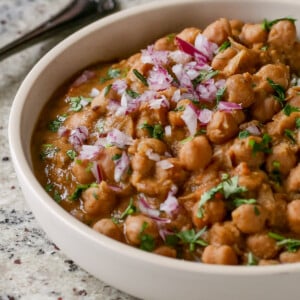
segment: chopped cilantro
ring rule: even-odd
[[[229,199],[230,197],[247,191],[247,188],[238,185],[238,176],[235,176],[231,178],[226,174],[223,176],[222,181],[220,184],[206,192],[202,194],[199,203],[197,216],[198,218],[202,218],[204,214],[203,207],[206,202],[214,198],[217,193],[222,193],[220,194],[224,195],[225,199]]]
[[[47,158],[53,158],[55,155],[59,150],[60,149],[56,147],[52,144],[43,144],[41,147],[42,149],[40,153],[40,157],[43,161],[44,160]]]
[[[209,244],[200,237],[205,233],[205,232],[207,228],[205,227],[196,233],[194,229],[189,230],[185,230],[178,233],[177,236],[182,242],[183,244],[187,244],[189,245],[189,249],[192,253],[195,249],[195,246],[198,245],[202,246],[206,246]]]
[[[247,265],[249,266],[253,266],[258,264],[258,260],[257,259],[253,254],[252,252],[249,252],[247,256]]]
[[[253,139],[249,140],[249,145],[252,149],[252,151],[254,155],[258,152],[268,153],[266,154],[268,154],[272,152],[272,150],[270,146],[271,141],[272,141],[271,137],[267,134],[264,134],[261,142],[259,143],[257,142]]]
[[[142,226],[142,228],[140,234],[140,241],[141,239],[140,249],[150,252],[154,250],[155,246],[155,242],[154,238],[150,235],[145,233],[145,229],[148,227],[148,223],[146,222],[144,222]]]
[[[141,74],[137,69],[133,69],[133,72],[136,77],[144,84],[142,85],[148,86],[148,84],[147,80],[144,76],[144,75]]]
[[[112,86],[112,84],[107,85],[104,89],[104,96],[106,97],[110,91]]]
[[[234,203],[235,207],[238,207],[245,204],[255,204],[257,203],[256,199],[250,198],[252,199],[244,199],[240,198],[236,198],[233,201],[233,205]]]
[[[219,71],[217,70],[210,69],[212,70],[204,70],[200,71],[200,74],[193,80],[193,84],[196,85],[202,82],[208,81],[207,80],[212,78],[218,74],[219,74]]]
[[[166,234],[165,240],[165,244],[169,246],[175,247],[179,242],[180,241],[179,237],[175,234],[168,234],[167,236]]]
[[[185,110],[185,106],[181,105],[180,106],[175,108],[174,111],[177,112],[184,111]]]
[[[113,154],[112,159],[114,161],[119,160],[121,158],[121,154],[118,153],[114,155]]]
[[[77,155],[77,153],[73,150],[67,150],[66,153],[68,157],[72,160],[74,160]]]
[[[250,135],[249,131],[245,130],[241,131],[240,130],[238,137],[240,139],[246,138],[246,137],[250,136]]]
[[[109,80],[117,78],[121,76],[121,71],[120,69],[116,69],[110,68],[109,70],[108,68],[107,75],[104,77],[100,78],[100,83],[103,83]]]
[[[227,87],[223,87],[219,89],[218,89],[216,93],[216,104],[218,105],[219,103],[222,99],[224,95],[226,88]]]
[[[140,96],[138,93],[130,89],[127,89],[126,92],[129,96],[135,99]]]
[[[297,119],[296,117],[295,123],[296,129],[300,129],[300,117],[298,117]]]
[[[52,191],[54,186],[53,185],[52,183],[48,183],[50,184],[46,184],[45,189],[47,192],[51,192]]]
[[[267,45],[265,45],[260,48],[261,51],[265,51],[268,50],[269,46]]]
[[[288,129],[285,129],[284,131],[284,135],[290,140],[292,144],[296,144],[295,134],[292,130]]]
[[[176,36],[176,34],[174,33],[170,33],[172,34],[168,34],[166,37],[169,42],[173,42]]]
[[[48,124],[48,129],[53,132],[57,132],[58,130],[66,119],[67,118],[67,114],[62,114],[64,115],[58,115],[55,120],[50,121]]]
[[[58,191],[55,190],[54,193],[53,198],[56,202],[60,203],[58,202],[61,202],[62,199],[61,196]]]
[[[81,184],[77,185],[75,190],[72,195],[69,196],[69,199],[72,200],[77,200],[81,195],[83,191],[84,191],[90,187],[98,187],[98,184],[94,183],[90,184]]]
[[[296,252],[300,247],[300,240],[288,238],[286,238],[283,236],[273,232],[269,232],[268,235],[271,238],[276,240],[279,247],[285,247],[285,249],[289,252]]]
[[[105,120],[103,119],[99,119],[101,120],[98,120],[95,126],[99,133],[102,134],[103,134],[105,130],[104,126],[105,128]]]
[[[222,52],[231,46],[231,44],[229,40],[225,40],[227,41],[223,42],[223,44],[219,47],[217,51],[218,53]]]
[[[255,215],[258,216],[260,215],[260,212],[257,206],[254,206],[254,209],[253,207]]]
[[[272,20],[273,21],[269,21],[266,19],[265,18],[262,24],[261,24],[263,29],[267,31],[271,31],[270,30],[272,26],[280,21],[286,20],[291,22],[294,23],[296,22],[296,19],[288,17],[283,17],[285,18],[280,18]]]
[[[68,101],[70,104],[70,110],[73,111],[77,112],[79,111],[85,106],[92,101],[92,98],[85,97],[81,96],[77,97],[70,97],[68,100]]]
[[[293,105],[288,104],[287,103],[283,109],[283,113],[288,116],[290,116],[291,113],[296,112],[300,112],[300,108],[292,106]]]
[[[274,98],[279,102],[282,107],[283,105],[283,104],[285,100],[285,91],[283,87],[279,84],[275,83],[274,81],[269,78],[267,78],[267,81],[274,91],[275,93]]]
[[[141,129],[146,129],[149,133],[150,136],[157,139],[162,139],[164,134],[164,129],[162,125],[160,124],[151,125],[147,123],[145,123],[140,126]]]
[[[124,219],[125,217],[134,213],[135,211],[136,213],[136,208],[133,203],[133,198],[130,198],[130,199],[129,203],[127,207],[122,214],[121,213],[120,219]]]

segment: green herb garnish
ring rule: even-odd
[[[255,139],[249,140],[249,145],[252,149],[252,151],[254,155],[258,152],[268,153],[266,154],[268,154],[272,152],[272,150],[270,146],[270,144],[272,140],[269,134],[264,134],[261,142],[259,143],[254,140]]]
[[[296,117],[295,123],[296,129],[300,129],[300,117],[298,117],[297,119]]]
[[[135,99],[140,96],[138,93],[130,89],[127,89],[126,92],[129,96]]]
[[[271,31],[270,30],[272,26],[280,21],[286,20],[291,22],[294,23],[296,22],[296,19],[288,17],[283,17],[285,18],[280,18],[272,20],[273,21],[269,21],[266,19],[265,18],[262,24],[262,28],[267,31]]]
[[[93,99],[91,98],[80,96],[78,97],[70,97],[68,100],[68,101],[70,104],[70,110],[73,111],[77,112],[81,110],[86,104],[90,103]]]
[[[203,246],[207,246],[208,244],[208,243],[204,241],[201,237],[205,232],[207,228],[205,227],[196,233],[194,229],[182,231],[178,233],[177,234],[176,236],[181,240],[183,244],[187,244],[189,245],[189,249],[192,253],[195,249],[195,246],[198,245]]]
[[[217,106],[222,99],[226,90],[226,87],[221,87],[223,88],[218,89],[216,93],[216,104]]]
[[[238,207],[245,204],[255,204],[257,203],[256,199],[251,198],[251,199],[236,198],[232,201],[235,207]]]
[[[120,159],[122,155],[118,153],[112,156],[112,160],[115,161]]]
[[[155,246],[155,241],[153,237],[151,235],[147,234],[144,233],[145,229],[148,227],[148,223],[146,222],[144,222],[142,226],[142,228],[140,234],[140,241],[141,239],[140,249],[150,252],[154,250]]]
[[[141,74],[137,69],[133,69],[133,72],[136,77],[144,84],[142,85],[148,86],[148,84],[147,80],[144,75]]]
[[[249,131],[245,130],[244,130],[240,132],[239,133],[238,138],[240,139],[247,138],[249,135],[250,137],[250,135]]]
[[[129,203],[127,207],[122,214],[121,213],[120,219],[124,219],[126,216],[131,215],[136,212],[137,209],[136,208],[133,203],[133,198],[130,198],[130,199]]]
[[[58,202],[61,202],[62,199],[61,196],[58,191],[55,190],[54,193],[53,198],[56,202],[60,203]]]
[[[90,187],[98,187],[98,184],[96,183],[93,183],[89,184],[81,184],[77,185],[75,190],[72,195],[69,196],[70,201],[71,200],[75,200],[79,199],[80,195],[81,197],[82,192],[89,188]]]
[[[175,108],[173,111],[177,112],[184,111],[185,110],[185,106],[181,105],[180,106]]]
[[[104,90],[104,96],[106,97],[110,91],[112,86],[112,84],[110,84],[106,86]]]
[[[283,105],[283,104],[285,100],[285,91],[283,87],[279,84],[275,83],[274,81],[269,78],[267,78],[267,81],[274,91],[275,93],[274,98],[279,102],[282,107]]]
[[[199,203],[197,215],[198,218],[202,218],[204,214],[203,207],[207,201],[208,201],[214,198],[217,193],[221,193],[224,197],[225,199],[229,199],[230,197],[247,191],[247,188],[238,185],[238,176],[235,176],[231,178],[226,174],[224,174],[221,183],[215,187],[204,193],[201,197]]]
[[[283,107],[283,112],[285,115],[290,116],[291,113],[296,112],[300,112],[300,108],[293,106],[289,104],[286,104],[284,108]]]
[[[66,153],[68,157],[72,160],[74,160],[77,155],[77,153],[73,150],[67,150]]]
[[[219,74],[219,71],[217,70],[210,69],[212,70],[206,70],[200,71],[200,74],[192,81],[194,85],[196,85],[202,82],[204,82],[212,78],[218,74]]]
[[[100,83],[103,83],[109,80],[117,78],[121,76],[121,70],[119,69],[115,69],[111,68],[109,69],[108,69],[106,77],[104,77],[100,78]]]
[[[145,123],[140,126],[141,129],[146,129],[149,133],[150,136],[154,138],[162,140],[161,139],[163,138],[164,132],[163,126],[160,124],[151,125],[147,123]]]
[[[247,265],[249,266],[253,266],[258,264],[258,260],[257,259],[253,254],[252,252],[249,252],[247,256]]]
[[[288,238],[286,238],[283,236],[273,232],[269,232],[268,235],[269,237],[274,239],[277,241],[277,245],[280,247],[285,247],[285,249],[289,252],[296,252],[300,247],[300,240]]]
[[[50,121],[48,124],[48,129],[53,132],[57,132],[58,130],[66,119],[67,118],[67,114],[62,114],[64,115],[58,115],[55,120]]]
[[[56,147],[52,144],[43,144],[41,147],[42,149],[40,153],[40,157],[43,161],[44,160],[48,158],[53,158],[55,155],[60,149]]]
[[[223,44],[219,47],[217,51],[218,53],[222,52],[231,46],[231,44],[229,40],[225,40],[227,41],[223,42]]]
[[[52,191],[54,187],[52,183],[48,183],[50,184],[46,184],[45,189],[47,192],[51,192]]]
[[[295,134],[292,130],[288,129],[285,129],[284,131],[284,135],[290,140],[292,144],[296,144],[296,141]]]
[[[267,45],[265,45],[260,48],[261,51],[265,51],[268,50],[269,46]]]

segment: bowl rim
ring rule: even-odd
[[[169,0],[167,1],[155,1],[120,11],[94,22],[74,33],[58,44],[39,60],[26,77],[19,88],[13,101],[9,117],[8,130],[9,147],[16,172],[22,179],[30,190],[30,192],[46,206],[50,213],[55,215],[60,221],[86,239],[117,254],[139,261],[145,264],[155,265],[159,267],[164,267],[176,271],[195,273],[217,274],[224,274],[238,276],[261,276],[295,272],[300,272],[300,263],[287,264],[272,266],[261,266],[257,267],[241,266],[229,266],[204,264],[165,257],[144,251],[119,242],[98,233],[72,216],[51,198],[42,187],[35,176],[26,158],[21,137],[22,112],[27,98],[32,86],[47,66],[58,55],[71,45],[86,35],[98,30],[103,27],[121,20],[133,17],[147,10],[156,10],[161,8],[165,8],[170,5],[175,6],[183,4],[182,0]],[[283,3],[279,0],[254,0],[250,1],[232,0],[185,0],[184,4],[201,3],[239,3],[243,2],[254,3]],[[300,4],[297,0],[286,0],[283,4]]]

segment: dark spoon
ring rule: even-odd
[[[75,30],[110,13],[117,9],[117,3],[113,0],[73,0],[69,5],[56,15],[40,25],[40,26],[1,48],[0,49],[0,61],[11,55],[16,53],[32,45],[61,31],[71,28]]]

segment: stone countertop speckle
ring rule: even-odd
[[[100,281],[83,270],[61,252],[55,244],[50,241],[35,219],[22,194],[12,164],[9,149],[7,133],[8,119],[11,105],[16,92],[22,81],[36,62],[64,36],[59,35],[29,48],[0,62],[0,230],[1,234],[0,241],[0,300],[11,300],[15,299],[34,300],[55,299],[59,300],[80,299],[109,299],[128,300],[133,298]],[[68,4],[70,0],[0,0],[0,47],[22,35],[42,22]],[[125,9],[137,5],[150,2],[150,0],[119,0],[120,9]]]

